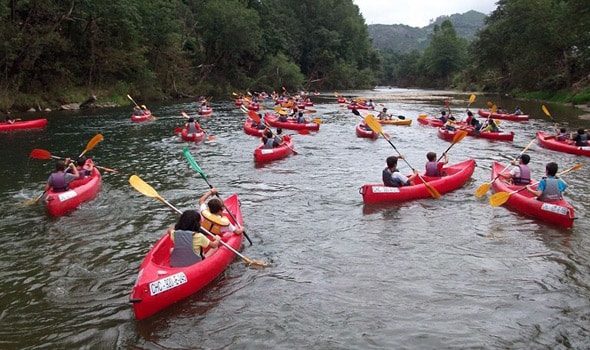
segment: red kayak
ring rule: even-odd
[[[185,141],[195,142],[199,142],[204,140],[206,135],[204,131],[202,130],[196,133],[193,133],[189,134],[187,128],[182,128],[182,129],[180,133],[180,137]]]
[[[243,128],[245,133],[249,135],[261,137],[266,129],[260,129],[256,127],[252,126],[252,120],[248,117],[244,123],[244,124]]]
[[[136,282],[129,296],[129,300],[133,305],[134,313],[137,320],[144,319],[197,292],[212,282],[215,278],[221,274],[237,255],[222,244],[214,254],[201,261],[190,266],[176,268],[170,267],[170,252],[174,245],[167,231],[156,243],[148,253],[141,264]],[[244,225],[237,195],[233,194],[225,200],[225,206],[233,215],[240,225]],[[240,248],[243,235],[237,235],[230,232],[221,237],[223,241],[236,250]],[[227,212],[223,213],[235,226],[236,223]]]
[[[366,184],[361,187],[359,192],[363,197],[363,203],[401,202],[415,199],[426,198],[432,198],[426,187],[421,181],[419,177],[416,177],[414,185],[399,187],[387,187],[382,184]],[[446,175],[442,177],[430,177],[422,174],[422,176],[427,183],[441,194],[447,193],[463,186],[471,177],[474,171],[476,163],[474,159],[469,159],[453,165],[443,167],[443,171]]]
[[[574,209],[567,201],[563,200],[555,202],[545,202],[537,200],[529,191],[525,190],[511,194],[507,201],[506,205],[519,212],[525,215],[533,217],[546,222],[566,227],[572,227],[574,222],[575,214]],[[514,186],[498,179],[492,183],[493,192],[511,192],[523,188],[523,185]],[[506,167],[495,161],[492,167],[491,178],[494,179]],[[533,189],[536,189],[536,185],[533,185]]]
[[[420,114],[417,119],[420,124],[435,127],[441,127],[445,124],[439,119],[433,118],[428,118],[426,114]]]
[[[140,115],[131,115],[131,122],[143,122],[148,120],[152,118],[151,111],[147,110],[144,110],[144,114]]]
[[[364,138],[366,138],[377,139],[379,134],[371,130],[364,122],[360,122],[360,123],[356,125],[355,130],[357,137]]]
[[[38,119],[22,121],[14,121],[14,123],[0,123],[0,131],[16,130],[20,129],[24,129],[41,128],[45,127],[47,123],[47,119],[43,118],[42,119]]]
[[[360,103],[354,103],[354,102],[347,105],[347,108],[352,110],[353,109],[357,109],[373,110],[375,109],[374,106],[368,106],[364,104]]]
[[[212,114],[213,110],[211,107],[208,107],[204,109],[200,108],[198,111],[198,114],[204,116],[206,116]]]
[[[293,119],[289,119],[284,122],[278,120],[278,116],[272,113],[265,113],[264,119],[268,124],[274,127],[279,127],[283,129],[296,130],[302,130],[319,131],[320,124],[310,121],[306,119],[305,123],[298,123]]]
[[[60,192],[55,192],[50,189],[47,193],[45,199],[46,208],[51,216],[60,216],[74,210],[84,202],[88,201],[96,197],[101,187],[102,182],[99,170],[95,167],[90,175],[83,179],[78,179],[71,182],[68,191]],[[90,158],[87,162],[93,162]]]
[[[493,140],[508,141],[512,141],[514,137],[514,133],[504,131],[496,132],[482,131],[478,133],[475,133],[473,127],[458,128],[454,130],[447,130],[446,128],[440,127],[438,130],[438,136],[443,139],[448,141],[452,141],[457,131],[464,130],[468,131],[467,135],[472,137],[479,138],[483,138]]]
[[[491,118],[495,119],[499,119],[513,121],[528,121],[530,117],[527,115],[505,114],[501,113],[493,113],[491,117]],[[486,118],[489,116],[489,111],[485,111],[481,109],[477,111],[479,115]]]
[[[254,158],[255,162],[260,163],[267,162],[284,158],[293,153],[293,141],[289,135],[283,135],[283,144],[280,145],[271,149],[265,149],[263,144],[257,147],[254,152]]]
[[[260,104],[255,102],[253,102],[248,105],[248,109],[254,111],[258,111],[260,108]]]
[[[576,146],[575,142],[569,141],[559,141],[552,135],[539,131],[537,133],[537,140],[540,145],[544,148],[556,151],[578,155],[586,156],[590,156],[590,146]]]

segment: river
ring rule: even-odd
[[[515,132],[514,142],[495,142],[467,137],[449,151],[450,164],[473,156],[478,163],[470,183],[440,198],[365,207],[358,189],[365,183],[379,182],[386,156],[397,154],[385,140],[357,139],[353,129],[359,118],[338,104],[331,91],[317,98],[314,108],[322,122],[319,133],[292,136],[298,155],[257,167],[251,154],[260,141],[241,130],[245,116],[228,100],[213,101],[214,115],[200,118],[202,127],[214,136],[214,140],[196,144],[183,143],[172,132],[185,121],[179,112],[196,113],[196,102],[149,105],[157,120],[132,125],[129,108],[43,114],[49,121],[46,129],[0,133],[0,152],[3,162],[0,184],[0,307],[0,349],[185,349],[466,349],[581,349],[590,348],[590,241],[587,209],[590,203],[587,166],[565,176],[570,186],[566,193],[578,216],[573,229],[564,229],[522,216],[504,207],[490,207],[487,197],[476,199],[474,190],[489,179],[492,160],[507,161],[521,152],[539,130],[551,131],[551,120],[541,112],[541,104],[491,96],[478,96],[471,109],[485,108],[489,99],[509,110],[519,104],[533,119],[524,123],[503,121],[500,126]],[[238,257],[208,288],[143,321],[136,321],[127,298],[137,276],[138,266],[152,245],[178,217],[159,201],[141,194],[128,184],[130,174],[137,174],[169,202],[181,209],[193,208],[208,186],[189,166],[180,150],[186,146],[221,194],[239,193],[245,225],[254,245],[245,245],[242,252],[251,259],[270,262],[270,268],[247,267]],[[393,89],[345,92],[346,96],[364,96],[387,106],[392,113],[414,119],[412,126],[383,126],[411,165],[422,170],[427,151],[443,152],[450,144],[436,137],[436,129],[417,124],[418,114],[437,115],[448,98],[453,114],[463,117],[469,94]],[[58,156],[77,156],[96,133],[102,133],[104,140],[87,153],[97,164],[119,170],[119,174],[103,173],[103,187],[98,197],[63,217],[49,217],[42,204],[26,206],[22,203],[39,195],[55,162],[28,158],[32,148],[42,148]],[[529,151],[534,178],[543,175],[545,162],[557,161],[561,170],[588,158],[552,152],[534,144]],[[553,119],[569,129],[590,126],[577,109],[548,104]],[[29,120],[42,114],[22,114]]]

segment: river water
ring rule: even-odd
[[[215,112],[200,123],[215,139],[199,144],[183,143],[173,135],[173,129],[183,123],[182,109],[193,115],[198,104],[190,102],[150,106],[157,120],[132,125],[128,109],[48,113],[49,125],[43,130],[1,133],[0,230],[0,349],[51,349],[55,348],[120,349],[447,349],[451,348],[540,349],[590,348],[590,245],[587,207],[590,203],[587,167],[567,175],[568,195],[579,216],[573,229],[563,229],[524,217],[504,207],[491,208],[486,198],[475,199],[474,190],[489,179],[491,162],[514,158],[534,137],[536,130],[551,131],[551,122],[537,103],[495,98],[509,110],[517,104],[534,117],[527,123],[504,122],[499,126],[517,133],[513,142],[495,142],[467,137],[448,152],[451,164],[474,156],[478,165],[470,183],[438,200],[427,199],[398,204],[364,206],[358,189],[366,182],[379,182],[386,157],[397,153],[382,137],[374,141],[356,138],[354,128],[359,118],[337,104],[331,91],[316,99],[316,116],[323,120],[319,133],[292,136],[298,155],[256,167],[252,154],[259,140],[242,132],[244,116],[229,100],[213,103]],[[127,181],[135,173],[156,189],[161,196],[180,209],[192,208],[208,186],[185,160],[180,150],[187,145],[212,184],[224,194],[238,193],[252,246],[246,245],[243,252],[248,258],[272,263],[268,268],[246,267],[239,258],[206,289],[142,322],[136,321],[127,299],[144,255],[178,216],[165,205],[136,191]],[[99,165],[118,169],[120,174],[104,173],[100,195],[64,217],[48,217],[42,204],[23,206],[24,202],[39,195],[55,162],[28,158],[32,148],[43,148],[58,156],[77,156],[96,133],[102,133],[105,139],[87,154]],[[384,104],[394,113],[414,119],[412,126],[383,126],[393,142],[415,168],[422,169],[427,151],[443,152],[450,144],[438,138],[434,128],[420,126],[416,121],[418,114],[437,115],[447,98],[455,115],[463,116],[469,95],[426,91],[384,89],[346,92],[347,96],[363,96]],[[546,162],[557,161],[561,170],[588,159],[546,150],[534,144],[529,151],[534,177],[542,176]],[[548,105],[555,120],[569,128],[590,127],[574,108]],[[471,108],[475,111],[493,97],[479,96]]]

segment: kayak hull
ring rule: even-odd
[[[424,198],[432,198],[427,188],[418,177],[416,178],[415,185],[399,187],[388,187],[381,184],[366,184],[361,187],[360,192],[363,198],[363,202],[367,204],[371,203],[400,202]],[[427,183],[441,194],[447,193],[455,190],[463,186],[471,177],[475,169],[476,163],[474,159],[469,159],[462,162],[449,166],[445,166],[443,169],[447,176],[439,177],[430,177],[423,175],[422,176]]]
[[[199,142],[204,140],[206,135],[205,132],[202,131],[195,133],[188,134],[188,129],[184,128],[183,128],[180,134],[182,140],[192,142]]]
[[[318,123],[307,121],[307,119],[305,123],[298,123],[294,120],[290,119],[284,122],[278,120],[278,116],[272,113],[265,113],[264,119],[268,124],[274,127],[279,127],[283,129],[296,130],[302,130],[319,131],[320,126]]]
[[[56,192],[49,190],[45,198],[45,203],[48,213],[53,216],[61,216],[78,208],[83,203],[91,200],[96,197],[101,188],[102,183],[101,174],[97,168],[94,168],[92,174],[83,179],[78,179],[71,182],[68,191]]]
[[[365,123],[361,122],[361,123],[357,124],[355,128],[355,132],[358,138],[365,138],[376,139],[378,138],[378,134],[371,130]]]
[[[0,123],[0,131],[19,130],[25,129],[44,128],[47,123],[47,119],[43,118],[42,119],[38,119],[22,121],[16,121],[13,123]]]
[[[491,132],[483,131],[478,133],[474,133],[472,127],[463,128],[459,128],[455,130],[448,130],[442,127],[438,128],[438,136],[443,139],[448,141],[452,141],[456,133],[460,130],[464,130],[468,131],[467,136],[478,138],[482,138],[491,140],[506,141],[512,141],[514,137],[514,132],[499,131],[501,132]]]
[[[252,126],[252,120],[248,118],[247,118],[244,124],[243,128],[245,133],[252,136],[256,136],[261,137],[264,133],[264,129],[259,129],[256,127]]]
[[[556,202],[546,202],[540,201],[527,190],[524,190],[510,195],[505,205],[514,210],[520,213],[540,220],[546,222],[560,226],[567,227],[572,227],[574,222],[575,214],[574,208],[565,200],[561,200]],[[492,188],[495,193],[500,192],[510,192],[524,188],[520,185],[516,186],[507,183],[498,179],[492,183]],[[491,179],[494,179],[506,167],[495,161],[492,166]],[[536,184],[532,187],[536,190]]]
[[[150,250],[140,265],[137,280],[129,296],[129,301],[132,303],[136,319],[141,320],[153,315],[171,305],[192,295],[208,285],[226,269],[237,255],[222,244],[214,254],[202,261],[190,266],[177,268],[170,267],[170,251],[174,246],[167,231],[155,244]],[[233,194],[225,200],[225,206],[233,215],[239,224],[244,225],[237,195]],[[221,239],[235,250],[240,250],[243,235],[238,235],[231,233],[226,233]],[[236,223],[227,212],[223,213],[235,226]]]
[[[151,111],[147,110],[145,110],[143,115],[131,115],[131,122],[138,123],[138,122],[142,122],[150,120],[152,118]]]
[[[511,114],[493,113],[491,117],[491,118],[495,119],[499,119],[513,121],[527,121],[531,118],[530,117],[529,115],[519,115]],[[485,111],[480,109],[478,112],[479,115],[486,118],[490,115],[489,111]]]
[[[289,135],[283,135],[283,144],[277,147],[270,149],[265,149],[263,145],[257,147],[254,152],[254,161],[257,163],[263,163],[285,158],[293,153],[293,141]]]
[[[540,145],[544,148],[556,151],[572,154],[584,156],[590,156],[590,146],[576,146],[575,143],[571,144],[567,141],[559,141],[549,136],[552,136],[538,130],[537,135],[537,140]]]

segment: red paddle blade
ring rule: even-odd
[[[33,149],[30,155],[30,158],[46,160],[51,158],[51,154],[49,151],[41,149]]]
[[[302,129],[298,131],[299,134],[304,135],[309,135],[310,133],[310,131],[306,129]]]
[[[260,116],[255,111],[251,110],[248,111],[248,116],[254,121],[257,123],[260,123]]]

